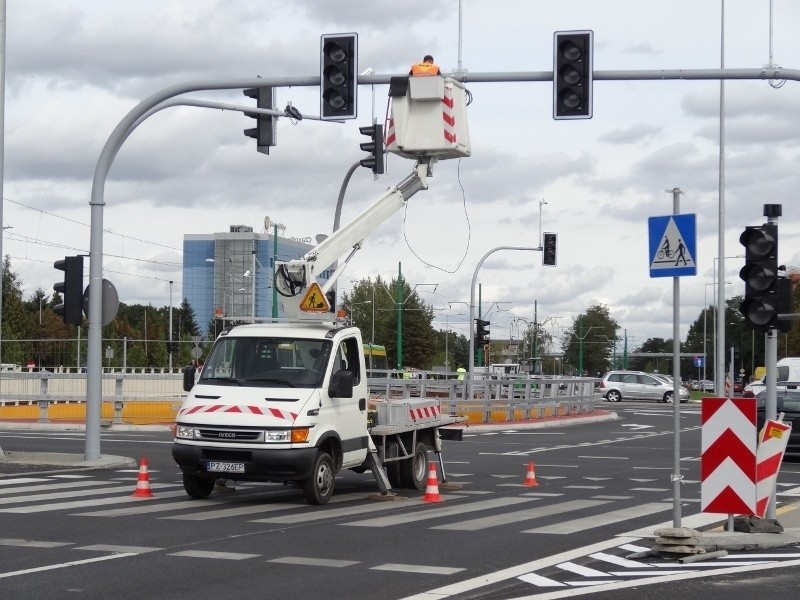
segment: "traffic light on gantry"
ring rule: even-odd
[[[475,347],[479,348],[489,343],[489,329],[490,321],[477,318],[476,321],[476,328]]]
[[[372,125],[358,128],[361,134],[369,136],[371,141],[359,144],[361,149],[369,153],[369,157],[364,159],[360,160],[360,165],[371,169],[374,174],[384,174],[384,154],[383,131],[383,125],[374,124]]]
[[[750,328],[765,330],[775,326],[779,312],[778,299],[778,236],[777,225],[769,223],[758,226],[748,226],[740,236],[740,242],[745,248],[745,264],[740,271],[740,277],[745,283],[745,292],[744,299],[740,306],[740,310]]]
[[[593,59],[593,33],[590,29],[580,31],[571,31],[555,32],[554,36],[553,97],[553,118],[558,120],[563,119],[587,119],[592,117]]]
[[[357,33],[348,33],[346,34],[326,34],[321,37],[320,90],[320,119],[328,120],[354,119],[357,115],[357,71],[358,67],[357,52]]]
[[[542,264],[546,266],[556,266],[557,237],[557,233],[543,233],[543,247]]]
[[[255,138],[257,143],[257,151],[265,154],[269,154],[269,147],[276,145],[277,116],[260,113],[253,113],[245,112],[246,116],[256,119],[256,127],[244,130],[244,135],[248,137]],[[257,108],[262,109],[275,109],[275,89],[272,87],[261,87],[242,90],[243,94],[248,97],[256,99]]]
[[[64,319],[64,323],[78,325],[82,324],[83,300],[84,296],[83,281],[83,256],[67,256],[62,260],[54,261],[54,268],[65,272],[63,281],[55,283],[52,289],[62,295],[62,303],[53,307],[53,311]]]

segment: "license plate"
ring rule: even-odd
[[[206,464],[207,471],[212,472],[220,472],[245,473],[245,463],[212,461],[208,461]]]

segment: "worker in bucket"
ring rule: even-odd
[[[410,76],[424,76],[441,75],[440,68],[434,62],[432,55],[425,55],[422,62],[413,64],[409,72]]]

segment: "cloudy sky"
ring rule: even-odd
[[[478,277],[494,338],[517,334],[516,318],[533,319],[533,302],[555,336],[588,306],[604,303],[636,346],[650,337],[672,336],[672,280],[649,278],[647,218],[672,213],[672,188],[681,188],[681,212],[697,214],[699,275],[681,279],[681,336],[713,296],[712,277],[718,242],[719,182],[719,81],[597,81],[594,86],[594,116],[591,120],[553,121],[551,83],[469,83],[474,100],[468,110],[472,157],[440,162],[429,185],[368,239],[346,273],[344,289],[363,276],[396,277],[399,262],[408,281],[417,287],[424,300],[436,308],[437,322],[466,334],[470,283],[479,258],[497,246],[539,246],[539,230],[558,233],[558,267],[542,268],[540,252],[497,252],[484,263]],[[433,54],[445,73],[457,69],[459,57],[458,1],[299,0],[294,2],[262,0],[7,0],[3,253],[9,255],[28,295],[59,280],[51,263],[67,254],[88,252],[91,180],[102,146],[121,119],[144,98],[175,83],[228,78],[318,75],[320,34],[355,31],[359,34],[360,70],[400,75],[425,53]],[[241,131],[254,123],[240,113],[187,107],[168,108],[147,120],[128,139],[114,161],[105,192],[104,274],[117,285],[121,301],[168,305],[170,279],[179,303],[183,235],[224,231],[232,224],[247,224],[262,232],[265,215],[286,225],[286,236],[307,237],[331,231],[337,195],[347,168],[363,156],[357,127],[385,117],[388,86],[360,87],[359,119],[343,124],[280,120],[277,147],[265,157]],[[590,0],[561,3],[550,0],[463,0],[462,67],[472,73],[551,71],[553,31],[591,28],[595,35],[595,70],[719,69],[721,0]],[[790,81],[777,89],[765,81],[726,82],[725,256],[741,255],[738,237],[744,225],[761,223],[763,203],[782,203],[780,261],[800,266],[797,217],[800,83]],[[768,0],[725,1],[725,67],[758,68],[769,63],[800,69],[800,2],[774,0],[772,45]],[[346,222],[410,172],[412,162],[391,156],[387,173],[375,181],[366,169],[358,169],[348,188],[342,219]],[[318,88],[280,88],[277,103],[318,115]],[[193,93],[192,98],[240,104],[251,102],[238,91]],[[744,292],[738,273],[742,258],[726,260],[728,296]]]

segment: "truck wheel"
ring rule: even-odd
[[[204,478],[189,474],[183,472],[183,483],[185,490],[189,496],[195,499],[205,499],[209,497],[214,487],[215,481],[211,479]]]
[[[390,484],[393,488],[398,489],[404,486],[400,473],[400,465],[408,461],[394,461],[390,462],[385,462],[383,466]],[[386,458],[395,458],[400,455],[398,442],[395,440],[388,440],[386,443],[386,447],[385,452]]]
[[[303,492],[306,499],[310,504],[323,505],[329,501],[333,493],[335,472],[331,456],[325,452],[319,451],[314,460],[311,476],[303,482]]]
[[[414,453],[410,459],[403,460],[399,464],[399,473],[402,484],[404,488],[421,490],[425,488],[427,480],[428,454],[428,450],[426,444],[419,442],[415,448]]]

